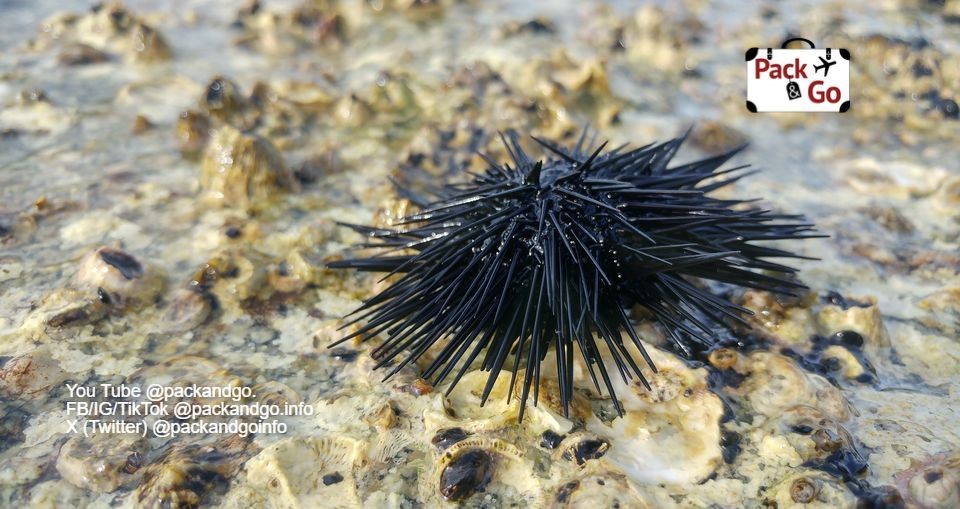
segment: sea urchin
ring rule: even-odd
[[[379,249],[374,256],[336,261],[329,266],[395,274],[396,281],[355,310],[350,323],[367,322],[343,340],[381,335],[385,341],[373,351],[379,367],[395,363],[385,379],[432,348],[436,349],[422,376],[438,385],[459,366],[450,390],[482,353],[481,368],[490,372],[481,401],[485,401],[502,370],[512,372],[510,392],[521,376],[521,418],[532,386],[537,401],[541,363],[552,349],[555,356],[559,393],[565,415],[572,397],[575,349],[579,353],[599,392],[598,372],[619,413],[621,411],[604,357],[625,380],[635,376],[649,388],[636,359],[626,350],[624,334],[634,343],[650,368],[656,371],[627,314],[632,306],[641,305],[680,346],[686,338],[709,344],[717,327],[728,327],[749,311],[706,289],[697,279],[784,293],[803,286],[789,277],[795,270],[769,259],[801,256],[756,242],[813,237],[801,216],[777,214],[754,207],[749,200],[724,200],[708,194],[747,175],[743,166],[719,170],[740,148],[710,158],[667,168],[686,136],[656,145],[608,150],[585,141],[586,130],[569,149],[535,138],[548,152],[548,158],[535,161],[525,152],[514,133],[501,137],[513,162],[500,164],[483,155],[489,167],[466,183],[447,185],[431,191],[429,199],[401,187],[399,191],[421,210],[398,221],[393,229],[346,225],[372,239],[357,247]]]

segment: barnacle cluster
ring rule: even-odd
[[[58,58],[61,63],[68,65],[84,65],[109,61],[115,53],[135,62],[152,62],[168,60],[171,56],[171,50],[165,38],[146,21],[119,2],[97,3],[86,13],[81,14],[69,13],[58,14],[45,21],[42,28],[41,36],[30,43],[35,49],[44,49],[51,46],[62,46],[61,52]]]

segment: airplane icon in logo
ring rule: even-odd
[[[819,59],[822,65],[813,65],[815,71],[819,71],[822,69],[824,73],[824,77],[828,76],[829,68],[833,65],[837,63],[834,61],[825,59],[824,57],[820,56]]]

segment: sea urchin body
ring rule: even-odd
[[[682,346],[681,337],[709,343],[715,329],[740,320],[748,311],[703,288],[697,279],[786,293],[803,286],[788,277],[795,270],[770,259],[798,256],[757,242],[814,236],[799,216],[776,214],[751,206],[750,201],[715,199],[708,194],[745,176],[744,167],[719,170],[739,149],[698,161],[667,168],[685,137],[639,148],[592,148],[583,135],[575,145],[566,149],[538,139],[549,157],[532,160],[512,133],[503,140],[512,161],[503,165],[485,157],[489,167],[466,183],[445,185],[427,199],[404,189],[399,190],[421,208],[389,229],[348,225],[371,239],[358,247],[378,249],[374,256],[336,261],[329,266],[397,275],[392,285],[356,309],[352,323],[363,320],[365,324],[347,338],[382,336],[385,341],[372,352],[380,366],[392,364],[388,377],[433,348],[423,376],[438,385],[453,373],[451,389],[474,362],[490,374],[481,400],[485,401],[502,370],[511,372],[511,391],[519,380],[521,392],[521,416],[531,390],[538,396],[541,363],[549,355],[555,355],[559,394],[566,414],[572,397],[575,356],[579,355],[598,391],[602,382],[620,412],[609,376],[636,377],[647,385],[639,364],[624,343],[632,340],[650,368],[655,370],[629,318],[630,307],[640,305]]]

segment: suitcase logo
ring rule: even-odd
[[[751,48],[745,53],[747,82],[746,108],[752,112],[847,112],[850,107],[849,73],[850,65],[850,52],[841,48],[829,48],[817,49],[811,41],[803,38],[792,38],[783,42],[781,49],[765,48]],[[809,45],[810,49],[786,49],[791,41],[802,41]]]
[[[802,97],[799,86],[796,82],[792,81],[787,84],[786,88],[788,97],[791,100],[797,99]]]

